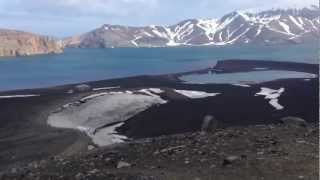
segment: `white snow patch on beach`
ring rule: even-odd
[[[68,103],[62,106],[64,108],[68,108],[74,104],[72,103]]]
[[[136,94],[136,91],[126,91],[124,92],[109,92],[93,94],[89,96],[82,98],[83,103],[70,103],[64,106],[63,110],[51,114],[48,118],[48,124],[54,127],[76,129],[84,132],[93,139],[93,142],[100,146],[107,145],[117,142],[121,142],[125,137],[115,134],[115,128],[119,126],[111,126],[104,128],[106,125],[117,123],[121,123],[143,111],[154,105],[163,104],[167,102],[158,96],[148,91],[151,94]]]
[[[167,101],[162,99],[161,98],[158,94],[164,93],[164,91],[160,89],[156,88],[151,88],[147,89],[142,89],[137,92],[143,93],[149,96],[156,98],[161,99],[160,102],[160,104],[164,104],[168,102]]]
[[[262,87],[260,92],[255,95],[256,96],[265,96],[265,99],[271,100],[269,102],[270,106],[271,105],[277,110],[281,110],[285,108],[283,106],[279,104],[279,100],[278,99],[282,94],[283,92],[284,94],[285,88],[281,88],[277,90],[268,88]]]
[[[107,90],[115,89],[119,89],[120,87],[121,86],[117,86],[113,87],[104,87],[98,88],[94,88],[93,91]]]
[[[100,146],[106,146],[112,144],[125,142],[123,141],[129,138],[125,137],[127,136],[119,135],[115,129],[123,125],[125,123],[120,123],[104,128],[103,128],[98,131],[97,132],[94,136],[93,141],[96,144]]]
[[[252,68],[255,70],[268,70],[268,68],[262,68],[256,67],[258,68]]]
[[[183,95],[189,98],[193,99],[197,99],[211,97],[219,95],[221,93],[209,93],[201,91],[197,91],[185,90],[174,90],[175,92]]]
[[[149,88],[148,90],[154,93],[159,94],[164,93],[164,91],[158,88]]]
[[[10,95],[0,96],[0,99],[4,99],[17,98],[24,98],[33,97],[37,97],[41,95],[32,94],[30,95]]]
[[[244,84],[231,84],[234,86],[247,87],[252,87],[250,85]]]
[[[280,105],[278,101],[280,100],[276,99],[271,99],[269,102],[270,104],[278,110],[281,110],[285,108],[281,105]]]
[[[97,97],[102,96],[108,95],[111,93],[105,92],[103,93],[93,94],[85,97],[80,100],[82,101],[86,101]]]

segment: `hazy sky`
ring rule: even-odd
[[[235,10],[252,9],[264,9],[276,7],[286,8],[287,7],[300,7],[318,4],[318,0],[0,0],[0,28],[9,28],[30,31],[43,34],[52,35],[59,37],[63,37],[81,33],[91,30],[107,23],[112,24],[131,25],[172,24],[185,19],[192,18],[218,18],[225,14]]]

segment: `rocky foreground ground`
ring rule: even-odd
[[[254,179],[279,179],[283,180],[304,179],[319,179],[319,130],[318,125],[310,124],[293,119],[277,125],[261,125],[245,127],[236,127],[224,129],[217,129],[211,132],[197,132],[154,138],[138,140],[103,148],[88,147],[88,153],[72,156],[55,156],[48,159],[9,169],[0,175],[1,179],[63,179],[114,180],[129,180],[133,179],[150,180],[166,179],[173,180],[179,179],[188,180],[225,179],[249,180]]]

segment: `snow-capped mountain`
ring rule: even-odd
[[[106,24],[99,28],[85,34],[79,36],[66,39],[64,43],[68,46],[79,47],[156,47],[179,46],[214,45],[243,44],[248,43],[268,44],[291,43],[299,43],[318,40],[320,36],[320,9],[314,6],[309,8],[297,9],[284,9],[271,10],[254,13],[243,11],[236,11],[228,14],[219,19],[210,19],[206,20],[200,19],[192,19],[186,20],[174,25],[168,26],[157,26],[153,25],[144,27],[132,27]]]

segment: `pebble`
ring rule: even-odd
[[[100,172],[100,170],[96,169],[94,169],[88,172],[90,174],[96,174]]]
[[[214,164],[213,164],[209,167],[212,169],[218,167]]]
[[[281,118],[280,121],[281,122],[286,125],[290,126],[301,127],[306,127],[307,125],[306,121],[304,119],[297,117],[283,117],[285,118]]]
[[[76,180],[80,180],[84,179],[84,175],[82,173],[78,173],[75,177]]]
[[[240,159],[238,156],[229,156],[225,158],[223,162],[223,166],[231,164]]]
[[[90,151],[94,149],[96,148],[92,145],[89,145],[88,148],[89,152]]]
[[[203,120],[201,127],[201,131],[204,132],[208,132],[216,130],[218,126],[218,122],[215,118],[214,116],[210,115],[206,115]]]
[[[117,167],[118,169],[131,167],[131,164],[124,161],[119,161],[117,165]]]
[[[18,172],[17,168],[11,168],[10,172],[13,174],[16,174]]]
[[[264,152],[262,150],[261,152],[257,152],[257,155],[264,155]]]

